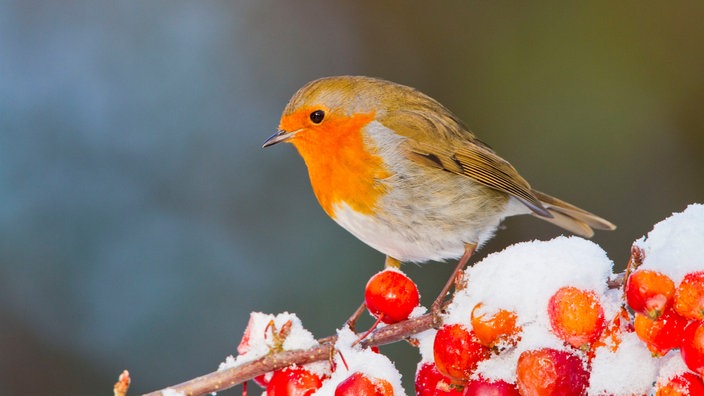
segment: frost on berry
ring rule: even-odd
[[[459,324],[449,324],[441,327],[436,334],[433,347],[435,364],[441,373],[451,378],[454,382],[461,383],[468,380],[480,361],[488,358],[491,350],[480,343],[473,331],[468,330],[466,326]]]
[[[497,309],[492,312],[488,310],[484,304],[479,302],[472,310],[470,319],[473,331],[482,345],[492,348],[497,347],[504,347],[516,344],[521,329],[517,324],[517,315],[513,312],[503,309]]]
[[[704,271],[698,271],[686,274],[681,283],[677,286],[674,297],[674,309],[682,316],[691,320],[704,320]]]
[[[447,377],[438,371],[434,362],[424,362],[420,363],[416,374],[415,383],[416,396],[462,396],[464,392],[462,385],[453,384],[451,379]]]
[[[570,286],[566,286],[559,289],[550,299],[548,303],[548,314],[553,332],[560,338],[576,348],[586,348],[599,338],[605,326],[604,312],[597,296],[593,291],[589,291]]]
[[[589,382],[589,374],[582,361],[578,356],[570,352],[547,348],[523,352],[520,356],[517,365],[517,383],[520,394],[525,396],[530,395],[542,396],[557,395],[583,395]]]
[[[699,376],[690,372],[685,372],[667,380],[666,382],[657,384],[655,390],[655,396],[681,396],[704,395],[704,384]]]

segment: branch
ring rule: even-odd
[[[320,345],[306,350],[294,350],[271,354],[257,360],[227,369],[210,373],[168,388],[146,394],[145,396],[162,396],[167,389],[191,396],[203,395],[228,389],[248,380],[263,374],[295,364],[300,365],[330,359],[334,351],[334,346],[337,336],[331,336],[319,340]],[[441,317],[429,313],[422,316],[379,328],[359,343],[364,347],[377,346],[397,342],[429,329],[439,327],[442,323]]]
[[[234,367],[210,373],[168,388],[146,394],[145,396],[161,396],[167,390],[180,392],[185,395],[192,396],[204,395],[228,389],[253,378],[294,364],[301,365],[313,362],[331,359],[337,336],[330,336],[318,340],[319,345],[310,349],[286,351],[267,355],[257,360]],[[442,317],[438,314],[428,313],[421,316],[379,328],[365,338],[360,343],[362,347],[377,346],[397,342],[432,328],[439,328],[442,324]],[[608,282],[608,287],[612,289],[623,287],[626,275],[622,273]]]

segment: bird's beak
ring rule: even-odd
[[[265,148],[287,140],[293,137],[297,131],[290,132],[283,130],[279,130],[266,140],[263,144],[262,148]]]

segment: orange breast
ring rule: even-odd
[[[370,214],[374,212],[378,200],[385,192],[386,186],[378,181],[390,176],[375,148],[365,143],[362,128],[374,119],[374,113],[345,116],[331,114],[327,115],[323,123],[316,125],[309,124],[307,128],[296,134],[292,142],[303,158],[307,166],[313,190],[319,202],[328,215],[335,219],[334,205],[343,202],[359,213]],[[281,127],[287,130],[287,122],[301,125],[302,117],[307,117],[313,109],[302,109],[282,119]]]

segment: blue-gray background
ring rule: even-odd
[[[380,268],[383,257],[350,236],[325,216],[311,193],[304,165],[290,145],[261,150],[261,142],[275,131],[280,113],[291,94],[306,81],[325,75],[362,74],[382,77],[420,88],[447,105],[537,187],[602,215],[620,225],[619,230],[595,237],[620,267],[626,262],[630,243],[670,213],[704,198],[704,2],[650,4],[639,2],[537,3],[261,1],[4,1],[0,2],[0,394],[106,395],[122,369],[131,369],[134,380],[132,394],[153,390],[211,371],[236,347],[251,310],[296,312],[317,336],[330,335],[360,302],[366,279]],[[513,242],[559,235],[558,229],[529,218],[511,220],[481,254],[499,250]],[[452,269],[449,264],[404,267],[418,283],[428,304]],[[405,345],[386,348],[409,379],[418,356]]]

